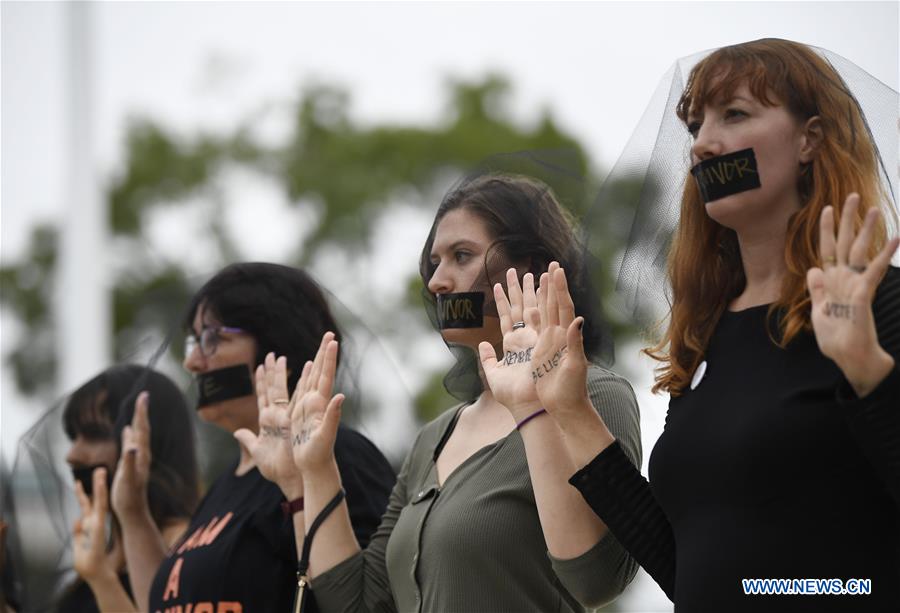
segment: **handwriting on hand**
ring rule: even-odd
[[[526,350],[515,352],[511,351],[507,351],[503,361],[504,365],[510,365],[523,363],[531,361],[534,347],[530,347]]]
[[[261,427],[262,434],[265,436],[275,437],[287,440],[289,437],[289,429],[286,427],[275,427],[263,425]]]
[[[830,302],[826,302],[824,308],[824,312],[826,316],[844,319],[855,320],[855,306],[848,304],[843,304]]]
[[[567,352],[567,346],[564,346],[559,350],[549,359],[538,366],[537,369],[533,370],[533,382],[537,383],[538,379],[550,374],[559,364],[560,360]]]

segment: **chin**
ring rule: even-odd
[[[494,317],[484,316],[484,326],[477,328],[450,328],[441,330],[441,336],[448,344],[465,346],[477,351],[480,343],[485,341],[490,342],[495,345],[503,341],[501,338],[492,339],[491,336],[495,336],[499,337],[499,318]]]
[[[231,432],[246,426],[236,425],[246,421],[246,416],[251,409],[255,416],[257,410],[255,396],[246,396],[203,406],[197,409],[198,415],[203,421]],[[248,398],[252,406],[248,407]]]
[[[753,216],[751,203],[747,197],[748,191],[723,197],[705,204],[705,209],[707,216],[717,223],[725,227],[735,230],[743,226],[752,219],[748,219],[748,215],[752,218]]]

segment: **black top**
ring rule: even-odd
[[[649,485],[614,443],[570,480],[630,552],[656,580],[680,611],[900,611],[900,269],[891,267],[878,289],[873,306],[880,345],[895,358],[895,367],[878,388],[862,399],[857,398],[835,363],[820,353],[812,333],[803,333],[782,350],[769,338],[766,326],[767,306],[723,314],[706,351],[707,371],[697,387],[671,400],[664,430],[651,454]],[[871,579],[870,595],[744,595],[744,579]]]
[[[241,476],[234,475],[235,464],[213,484],[196,511],[184,536],[172,549],[157,571],[150,591],[149,602],[151,612],[201,610],[238,612],[269,611],[290,611],[296,587],[297,559],[292,519],[284,517],[280,504],[285,499],[278,487],[264,478],[256,468]],[[364,548],[377,527],[396,478],[388,462],[373,444],[354,430],[340,426],[335,444],[335,454],[346,494],[350,517],[357,540]]]

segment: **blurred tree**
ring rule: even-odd
[[[306,264],[326,247],[336,247],[348,253],[363,253],[371,244],[373,221],[392,205],[392,196],[400,190],[414,190],[424,203],[439,177],[468,170],[489,156],[501,152],[566,149],[575,152],[578,173],[589,176],[589,162],[577,138],[562,131],[546,109],[532,127],[524,127],[511,120],[509,110],[510,83],[497,75],[477,82],[452,82],[449,87],[447,119],[430,126],[396,125],[360,126],[349,118],[350,94],[337,88],[321,85],[307,88],[296,104],[292,137],[285,147],[266,147],[253,138],[253,120],[227,135],[175,134],[152,119],[134,120],[127,131],[125,166],[107,188],[110,230],[117,244],[135,247],[122,253],[140,253],[148,214],[155,207],[173,206],[191,199],[206,200],[221,208],[213,182],[225,166],[250,168],[271,178],[297,207],[321,204],[318,224],[291,258],[296,265]],[[21,260],[1,268],[2,301],[24,323],[25,333],[9,359],[22,393],[48,392],[54,380],[53,328],[49,310],[57,241],[54,227],[41,227],[34,232],[28,252]],[[119,262],[113,293],[115,359],[123,359],[136,340],[150,333],[165,337],[177,323],[193,288],[181,262],[143,258],[134,266]],[[622,210],[610,209],[593,221],[594,228],[606,228],[602,241],[593,236],[591,244],[602,245],[602,260],[611,264],[627,233]],[[436,373],[417,394],[418,417],[426,420],[453,402],[440,388]],[[210,265],[224,265],[236,252],[220,225],[221,215],[210,215],[209,233],[216,243],[222,261]],[[421,308],[420,281],[414,279],[405,302],[410,317],[429,329]],[[603,267],[598,282],[605,295],[612,292],[614,280],[609,267]],[[176,334],[170,350],[179,357],[183,340]],[[629,331],[623,321],[614,321],[618,336]],[[624,194],[640,186],[623,186]]]

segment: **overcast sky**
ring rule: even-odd
[[[346,85],[353,94],[352,115],[360,121],[427,121],[440,115],[446,77],[476,78],[493,69],[512,78],[516,117],[526,122],[548,106],[560,122],[587,143],[591,155],[606,167],[616,159],[659,79],[674,59],[701,50],[766,36],[789,38],[830,49],[856,62],[896,90],[898,77],[898,11],[896,2],[584,3],[270,3],[95,3],[92,14],[94,129],[99,177],[108,177],[119,164],[123,130],[129,115],[145,115],[186,130],[231,126],[266,102],[294,100],[300,84],[314,79]],[[2,257],[20,254],[33,220],[55,215],[68,204],[62,190],[65,108],[64,71],[64,8],[60,3],[2,2]],[[275,123],[269,128],[274,139],[285,134],[287,126]]]

